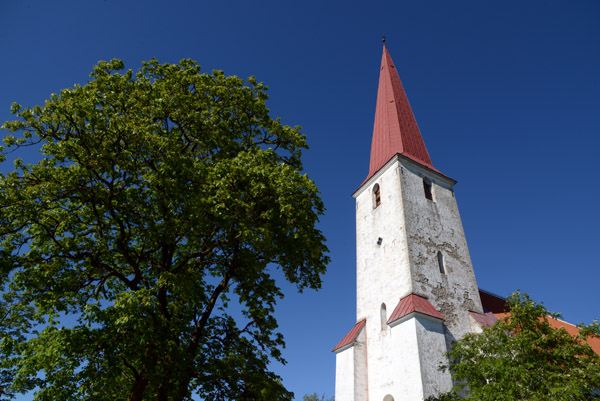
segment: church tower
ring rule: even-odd
[[[421,400],[452,388],[451,374],[438,370],[439,364],[445,360],[444,354],[455,340],[476,329],[473,318],[483,314],[479,293],[453,189],[456,182],[436,169],[432,163],[392,59],[384,45],[380,74],[368,176],[353,195],[356,200],[357,261],[357,323],[333,350],[336,354],[336,401],[406,401]]]

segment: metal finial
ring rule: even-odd
[[[382,41],[385,45],[386,39],[385,35],[382,35]]]

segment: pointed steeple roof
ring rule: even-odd
[[[433,166],[398,74],[387,49],[384,43],[379,82],[375,117],[372,141],[369,173],[365,181],[369,179],[393,157],[397,154],[401,154],[422,165],[439,173]]]

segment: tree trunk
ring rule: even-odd
[[[148,379],[143,377],[139,377],[135,382],[133,387],[127,399],[127,401],[142,401],[143,399],[144,393],[146,388],[148,384]]]

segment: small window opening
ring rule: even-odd
[[[423,182],[425,197],[430,200],[433,200],[432,193],[432,183],[428,178],[425,178],[424,177]]]
[[[383,400],[384,401],[394,401],[394,399],[392,395],[389,394],[385,396]]]
[[[385,303],[382,303],[380,309],[381,326],[381,330],[384,331],[387,329],[387,314],[386,307]]]
[[[377,208],[381,203],[381,197],[380,188],[379,184],[375,184],[373,188],[373,200],[374,208]]]
[[[438,250],[437,257],[440,273],[445,274],[446,274],[446,272],[444,264],[444,258],[441,252],[439,251]]]

